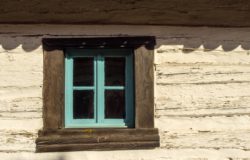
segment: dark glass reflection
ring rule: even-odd
[[[105,60],[105,85],[108,86],[124,86],[125,82],[125,57],[106,57]]]
[[[125,91],[123,90],[106,90],[105,93],[105,118],[118,118],[120,119],[125,118]]]
[[[74,61],[74,74],[73,76],[74,86],[92,86],[94,81],[94,58],[92,57],[85,57],[81,58],[75,58]]]
[[[75,90],[73,94],[74,98],[73,96],[73,117],[74,119],[89,118],[94,118],[94,94],[93,90],[87,90],[81,91]]]

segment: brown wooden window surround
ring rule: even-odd
[[[99,38],[49,38],[43,39],[44,56],[44,69],[43,92],[43,129],[39,131],[37,140],[36,141],[36,152],[64,151],[95,150],[106,150],[129,149],[144,149],[158,147],[159,145],[159,136],[158,129],[154,127],[154,68],[153,64],[154,60],[154,53],[155,37],[103,37]],[[65,81],[65,50],[68,48],[74,48],[97,49],[104,48],[111,49],[128,48],[133,49],[134,63],[134,96],[135,120],[133,128],[64,128],[64,105],[65,95],[64,91]]]

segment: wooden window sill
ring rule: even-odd
[[[130,149],[128,150],[135,149],[151,149],[159,146],[159,136],[158,129],[154,128],[136,129],[127,129],[129,128],[123,129],[96,129],[69,129],[47,130],[43,130],[39,131],[39,136],[36,141],[36,152],[47,152],[70,151],[93,150],[115,150]]]

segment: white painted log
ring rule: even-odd
[[[42,108],[42,97],[32,97],[32,95],[25,97],[20,96],[19,98],[16,98],[0,100],[0,113],[3,112],[41,112]]]
[[[238,130],[240,131],[220,132],[212,132],[208,131],[202,132],[184,132],[186,133],[178,132],[167,132],[161,133],[162,140],[161,145],[162,148],[173,149],[185,149],[189,148],[195,149],[199,148],[210,149],[233,149],[250,150],[250,142],[249,138],[250,130]]]
[[[0,85],[0,89],[6,87],[10,87],[14,88],[34,86],[42,86],[42,76],[43,78],[42,71],[42,62],[43,64],[42,57],[42,51],[41,49],[40,54],[34,53],[26,53],[23,51],[18,52],[20,53],[0,53],[0,78],[1,76]]]
[[[43,153],[17,152],[4,153],[0,153],[1,157],[6,160],[45,160],[43,159],[50,160],[76,160],[80,159],[89,160],[97,159],[108,160],[112,159],[119,160],[160,160],[164,159],[169,160],[230,160],[248,160],[250,156],[250,151],[245,151],[238,149],[180,149],[166,149],[162,149],[148,150],[112,151],[105,151],[99,152],[101,151],[83,152],[69,152]]]
[[[192,65],[157,65],[156,68],[156,83],[159,84],[167,84],[171,85],[180,84],[201,84],[205,83],[206,84],[219,82],[217,83],[224,83],[245,82],[250,82],[250,65],[245,66],[243,65],[235,65],[231,66],[229,65],[223,66],[215,65],[217,66],[205,65],[199,65],[196,64]]]
[[[165,132],[178,132],[182,133],[197,132],[201,131],[202,132],[207,132],[205,131],[214,132],[212,131],[219,132],[225,132],[225,134],[227,134],[226,132],[236,131],[243,130],[249,130],[250,116],[246,116],[240,115],[242,116],[234,116],[230,117],[224,116],[202,117],[165,117],[157,118],[155,121],[156,127],[158,127],[160,131]]]
[[[173,64],[177,65],[179,64],[184,65],[182,64],[189,65],[205,64],[208,65],[249,65],[250,63],[250,58],[249,51],[229,52],[225,52],[222,50],[215,51],[209,52],[204,52],[203,50],[197,51],[193,53],[191,52],[196,50],[196,48],[192,48],[190,53],[184,53],[172,52],[168,53],[169,51],[160,51],[163,53],[157,54],[155,62],[157,64]]]
[[[12,130],[0,130],[0,141],[1,145],[0,149],[0,153],[3,152],[14,152],[18,151],[27,152],[34,152],[35,150],[35,146],[34,142],[37,136],[37,133],[27,132],[28,131]]]
[[[213,116],[213,114],[236,115],[240,115],[249,114],[250,96],[250,83],[221,83],[223,84],[217,83],[205,84],[191,84],[163,85],[156,85],[156,107],[157,115],[177,115],[184,116],[182,115],[199,116],[205,116],[203,115]]]

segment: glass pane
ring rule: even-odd
[[[108,86],[124,86],[125,82],[125,57],[106,57],[105,60],[105,85]]]
[[[86,90],[82,91],[76,90],[74,91],[73,100],[74,98],[73,107],[73,117],[74,119],[89,118],[94,118],[94,91],[92,90]]]
[[[74,61],[74,86],[92,86],[94,81],[94,75],[93,77],[94,69],[94,58],[92,57],[84,57],[82,58],[75,58]]]
[[[120,119],[125,118],[125,91],[123,90],[106,90],[105,93],[105,118],[118,118]]]

